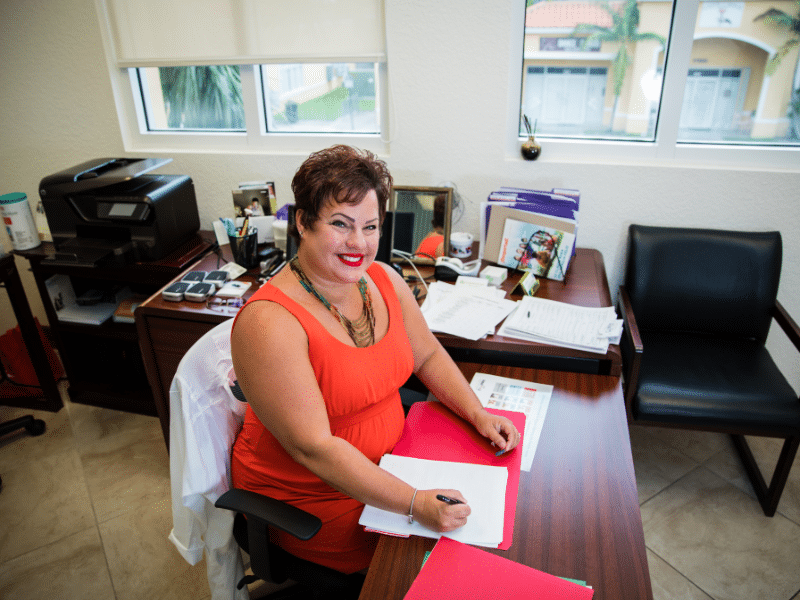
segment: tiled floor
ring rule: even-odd
[[[47,422],[47,433],[35,439],[22,432],[0,438],[0,475],[4,481],[0,497],[0,599],[24,600],[44,598],[100,600],[171,599],[207,600],[210,596],[203,563],[189,567],[167,539],[171,524],[168,458],[157,419],[69,403],[58,413],[36,413]],[[725,436],[635,427],[630,432],[655,600],[800,600],[800,466],[797,462],[775,518],[764,518]],[[775,443],[753,440],[757,458],[766,462],[778,454]],[[0,407],[0,421],[28,413],[18,409]]]

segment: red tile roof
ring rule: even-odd
[[[528,7],[526,11],[526,27],[543,28],[571,28],[580,23],[595,24],[604,27],[611,27],[613,22],[609,14],[596,3],[592,2],[571,0],[546,0]],[[612,9],[616,10],[621,6],[621,2],[610,2]]]

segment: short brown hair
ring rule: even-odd
[[[361,150],[345,145],[337,145],[311,154],[298,169],[292,181],[291,187],[295,198],[295,208],[303,211],[302,226],[311,229],[319,218],[319,213],[325,202],[330,199],[338,203],[345,203],[353,205],[360,203],[369,191],[374,190],[377,196],[380,222],[382,225],[386,211],[386,207],[393,181],[386,164],[369,151]],[[299,236],[296,224],[292,224],[288,233],[297,239]]]

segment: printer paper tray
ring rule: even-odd
[[[54,255],[46,257],[42,262],[50,265],[80,267],[95,267],[101,265],[122,265],[128,263],[128,255],[132,248],[131,242],[125,242],[101,240],[74,239],[58,246]]]

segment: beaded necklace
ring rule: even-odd
[[[363,303],[362,315],[352,322],[341,314],[339,310],[319,293],[301,268],[297,255],[289,263],[290,268],[294,272],[303,288],[309,293],[318,299],[337,319],[345,328],[356,347],[366,347],[374,344],[374,338],[375,318],[373,313],[371,297],[366,280],[362,277],[357,284]]]

